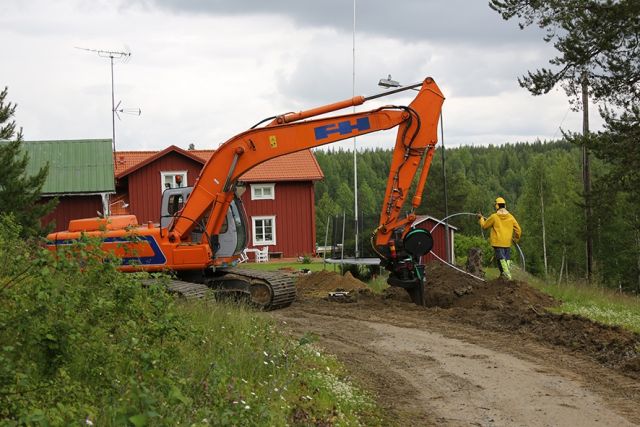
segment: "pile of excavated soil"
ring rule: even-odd
[[[604,325],[579,316],[550,313],[547,308],[557,306],[561,303],[523,282],[499,280],[484,282],[439,263],[429,263],[425,271],[427,308],[423,315],[441,316],[449,320],[473,325],[479,329],[521,334],[547,344],[561,346],[590,357],[607,366],[619,369],[632,376],[640,378],[640,335],[620,328]],[[332,272],[322,271],[299,277],[297,284],[298,293],[309,298],[326,297],[329,292],[341,290],[348,291],[358,295],[357,307],[351,308],[360,312],[370,311],[372,316],[390,315],[399,310],[407,316],[417,308],[411,303],[405,290],[398,288],[388,288],[381,294],[373,294],[366,291],[366,285],[349,274],[342,276]]]
[[[425,267],[426,285],[426,301],[428,307],[452,308],[456,307],[469,309],[492,310],[509,310],[526,311],[532,308],[535,310],[559,304],[551,297],[533,288],[522,282],[504,280],[500,279],[488,282],[482,281],[439,263],[430,263]]]
[[[296,282],[296,287],[299,294],[306,295],[323,297],[334,291],[344,291],[357,293],[369,290],[367,285],[361,281],[355,278],[348,272],[343,276],[337,273],[324,270],[299,276]]]

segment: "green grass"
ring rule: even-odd
[[[367,284],[372,291],[376,293],[380,293],[385,289],[389,287],[387,283],[387,279],[388,275],[387,274],[383,274],[381,275],[376,277],[370,280]]]
[[[314,259],[309,263],[305,264],[301,262],[281,261],[271,261],[264,263],[258,263],[250,262],[239,264],[239,268],[247,268],[259,270],[270,271],[281,269],[290,269],[296,271],[304,269],[308,269],[312,271],[320,271],[324,269],[332,272],[334,268],[334,264],[323,264],[322,260]]]
[[[0,264],[0,426],[29,425],[54,425],[143,426],[162,425],[305,426],[310,425],[337,426],[388,425],[373,399],[348,380],[348,374],[341,364],[314,344],[314,337],[308,335],[298,340],[284,334],[273,320],[264,314],[233,303],[196,301],[184,302],[167,293],[161,284],[140,283],[149,275],[119,273],[115,259],[100,250],[98,240],[86,238],[59,250],[56,257],[38,245],[31,245],[19,237],[19,229],[11,220],[0,215],[0,259],[13,260]]]
[[[382,425],[381,413],[369,396],[347,380],[344,368],[333,356],[324,353],[314,344],[315,338],[310,336],[295,340],[282,334],[275,323],[263,315],[234,304],[205,304],[196,302],[183,305],[181,310],[200,332],[200,347],[184,352],[180,365],[188,367],[190,377],[198,380],[191,383],[194,407],[202,412],[193,414],[192,419],[208,421],[222,425],[340,425]]]
[[[551,310],[562,313],[576,314],[604,324],[620,326],[629,330],[640,333],[640,297],[618,293],[611,289],[574,282],[559,284],[551,283],[525,273],[518,271],[515,278],[525,281],[562,302],[562,305]]]

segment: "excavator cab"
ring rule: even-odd
[[[243,251],[246,246],[248,238],[246,214],[242,202],[237,196],[231,203],[220,232],[217,236],[207,236],[214,250],[215,258],[226,258],[238,255]],[[194,187],[167,188],[163,193],[161,211],[161,228],[168,228],[174,220],[179,217],[182,209]],[[205,215],[191,231],[191,242],[199,242],[202,240],[208,215]]]

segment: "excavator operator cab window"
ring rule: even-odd
[[[184,205],[184,199],[182,194],[174,194],[176,195],[171,195],[169,198],[168,209],[168,213],[173,216],[174,215],[182,209]]]

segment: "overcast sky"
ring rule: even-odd
[[[116,124],[117,150],[159,150],[173,144],[186,149],[191,142],[199,149],[212,149],[266,117],[290,111],[304,110],[353,96],[353,0],[2,0],[0,7],[0,37],[2,41],[0,87],[9,86],[9,100],[19,104],[15,119],[28,140],[111,138],[111,79],[109,59],[77,48],[131,52],[128,62],[114,62],[115,100],[125,109],[142,109],[142,116],[124,115]],[[549,140],[560,136],[560,129],[581,131],[581,113],[570,111],[568,101],[562,90],[534,98],[517,84],[517,77],[547,64],[554,52],[537,29],[520,30],[515,22],[505,22],[481,0],[356,0],[355,59],[355,95],[369,95],[384,91],[376,83],[391,74],[393,79],[409,85],[432,75],[447,98],[443,107],[446,146]],[[360,147],[391,146],[395,137],[389,131],[361,138]],[[407,96],[390,97],[358,107],[359,112],[389,103],[409,104],[411,93]],[[601,123],[596,113],[591,114],[592,128],[598,129]],[[336,146],[350,148],[354,142],[342,142]]]

